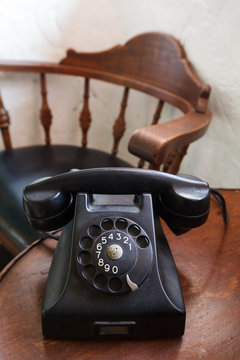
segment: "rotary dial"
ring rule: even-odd
[[[130,291],[136,291],[149,273],[152,260],[152,250],[151,243],[147,235],[140,225],[129,219],[123,218],[114,218],[100,219],[99,223],[93,224],[87,227],[86,232],[80,239],[77,249],[77,265],[80,276],[86,280],[89,285],[100,291],[111,294],[118,294]]]

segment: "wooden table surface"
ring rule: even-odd
[[[44,340],[41,331],[41,308],[46,280],[55,245],[55,240],[47,240],[42,243],[37,243],[19,256],[1,273],[0,292],[0,359],[102,359],[106,360],[123,359],[182,359],[186,360],[191,359],[231,360],[240,359],[240,255],[240,191],[223,190],[222,193],[226,199],[230,217],[229,225],[224,225],[220,210],[215,201],[211,200],[211,209],[209,218],[206,224],[201,227],[181,236],[177,237],[164,227],[179,271],[187,312],[186,328],[184,336],[180,339],[163,339],[147,341],[119,340],[76,341],[64,340]]]

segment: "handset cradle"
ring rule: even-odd
[[[179,233],[187,231],[194,227],[202,225],[206,221],[209,210],[209,188],[207,183],[196,178],[183,176],[176,176],[156,171],[148,171],[140,169],[120,168],[101,168],[97,169],[93,169],[81,170],[62,174],[30,185],[25,188],[23,195],[23,203],[25,214],[30,224],[38,230],[52,230],[57,229],[65,225],[73,217],[74,207],[74,195],[79,192],[86,192],[92,194],[134,194],[151,193],[157,204],[160,215],[166,222],[173,232]]]

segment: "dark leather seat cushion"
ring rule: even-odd
[[[22,205],[22,192],[24,187],[37,179],[48,176],[52,176],[64,172],[66,172],[73,168],[82,169],[86,168],[109,167],[130,167],[130,164],[107,153],[92,149],[86,149],[74,146],[56,145],[48,146],[35,146],[1,151],[0,156],[0,231],[11,241],[13,246],[20,251],[36,239],[40,237],[40,234],[31,228],[26,221],[24,215]]]

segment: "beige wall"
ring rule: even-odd
[[[212,85],[212,93],[209,106],[214,115],[211,125],[205,137],[192,145],[182,164],[181,172],[194,174],[201,177],[215,187],[240,187],[240,71],[240,43],[239,34],[240,2],[236,0],[225,1],[221,0],[46,0],[39,1],[24,0],[0,1],[0,26],[0,59],[35,60],[58,61],[63,57],[67,48],[74,48],[79,51],[96,51],[106,49],[118,43],[122,44],[134,35],[148,31],[159,31],[169,33],[179,39],[184,46],[189,58],[202,80]],[[43,135],[39,130],[38,111],[40,106],[39,87],[39,78],[35,75],[10,75],[2,74],[0,78],[0,84],[5,104],[11,115],[14,144],[20,146],[42,141]],[[49,102],[53,110],[55,121],[52,129],[54,142],[61,143],[65,142],[78,144],[80,140],[80,132],[78,126],[78,115],[81,108],[83,83],[82,79],[67,77],[62,78],[52,75],[48,77]],[[118,111],[122,91],[117,86],[104,84],[93,80],[91,86],[91,108],[94,121],[89,143],[92,147],[111,148],[112,144],[109,140],[110,128]],[[156,100],[132,90],[130,95],[127,116],[130,124],[125,135],[124,144],[126,144],[131,133],[135,128],[149,123],[156,105]],[[163,116],[164,120],[178,115],[170,106],[166,106]],[[135,158],[121,150],[120,155],[135,163]],[[68,129],[64,119],[68,119]]]

